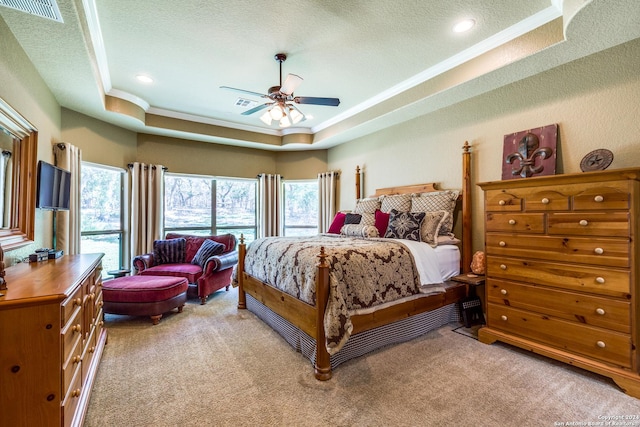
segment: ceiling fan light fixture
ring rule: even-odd
[[[266,111],[262,116],[261,114],[260,120],[268,126],[270,126],[272,121],[271,114],[270,116],[270,111]]]
[[[283,116],[281,120],[279,122],[279,126],[284,128],[287,127],[291,126],[291,122],[287,116]]]
[[[292,123],[295,124],[299,123],[304,117],[305,116],[301,112],[296,109],[292,108],[290,108],[289,114],[291,118]]]
[[[279,105],[276,105],[269,110],[270,115],[273,120],[281,120],[284,115],[284,113]]]

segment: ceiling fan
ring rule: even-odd
[[[301,84],[303,80],[300,76],[293,74],[288,74],[283,85],[282,76],[282,64],[287,58],[286,54],[282,53],[278,53],[273,57],[280,65],[280,85],[270,87],[266,94],[225,86],[219,88],[236,91],[268,99],[268,101],[263,104],[250,109],[242,113],[242,115],[250,115],[262,110],[268,109],[260,118],[265,124],[270,125],[274,120],[279,122],[280,127],[287,127],[297,123],[305,119],[305,115],[297,108],[295,104],[303,104],[329,106],[338,106],[341,101],[337,98],[294,96],[292,92]]]

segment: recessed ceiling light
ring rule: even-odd
[[[458,23],[453,27],[453,31],[458,33],[467,31],[471,29],[475,24],[475,20],[471,19],[467,19],[462,21]]]
[[[145,75],[137,75],[136,77],[138,81],[139,81],[143,83],[152,83],[153,81],[154,80],[150,77]]]

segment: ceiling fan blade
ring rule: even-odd
[[[220,86],[221,89],[225,89],[239,92],[252,95],[259,97],[268,97],[268,95],[251,91],[225,86]]]
[[[287,95],[291,95],[295,90],[302,82],[304,80],[300,76],[293,74],[288,74],[285,81],[280,89],[280,92]]]
[[[328,106],[337,106],[340,104],[340,100],[337,98],[312,97],[311,97],[294,97],[293,100],[295,103],[302,104],[308,104]]]
[[[275,103],[264,103],[264,104],[257,106],[251,109],[247,110],[240,114],[245,115],[250,115],[254,113],[264,109],[274,104]]]

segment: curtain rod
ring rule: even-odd
[[[127,164],[128,168],[133,168],[133,163],[129,163]],[[164,166],[162,167],[163,171],[168,171],[168,167],[164,167]],[[152,169],[156,169],[158,167],[154,165],[153,164]],[[144,165],[144,168],[147,169],[148,169],[149,165]]]

